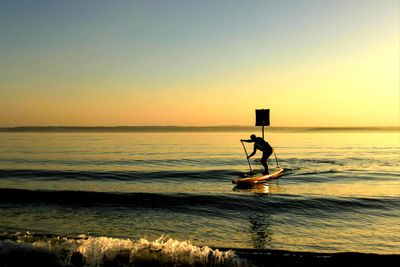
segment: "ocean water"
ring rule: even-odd
[[[215,263],[231,259],[235,250],[248,249],[322,253],[353,252],[383,254],[400,254],[400,133],[395,131],[338,131],[266,132],[266,138],[274,148],[279,166],[285,169],[285,175],[258,188],[247,190],[237,190],[230,180],[245,176],[249,169],[240,139],[247,138],[252,132],[219,131],[215,132],[138,132],[0,133],[0,218],[1,246],[12,246],[23,243],[30,246],[37,246],[52,250],[62,247],[71,251],[67,258],[71,260],[72,251],[80,251],[88,265],[96,265],[104,258],[104,254],[144,246],[153,250],[169,251],[170,255],[187,255],[190,249],[192,257],[209,261],[211,252]],[[257,160],[261,155],[259,151],[251,161],[252,167],[259,173],[263,168]],[[275,157],[271,156],[269,163],[270,169],[276,169]],[[251,151],[251,143],[246,148]]]

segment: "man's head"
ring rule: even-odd
[[[250,139],[254,141],[256,139],[256,135],[254,134],[253,133],[250,137]]]

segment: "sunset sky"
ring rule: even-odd
[[[186,0],[144,1],[32,1],[0,0],[0,127],[57,125],[62,126],[177,125],[254,125],[254,109],[270,108],[272,126],[400,126],[400,29],[400,0],[276,1],[192,1]]]

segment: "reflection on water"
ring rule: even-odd
[[[244,184],[234,186],[232,190],[235,192],[251,193],[260,194],[279,193],[277,192],[280,192],[279,178],[275,180],[267,183],[249,184],[246,186],[242,185]]]
[[[251,214],[249,217],[250,226],[249,229],[251,239],[250,242],[253,248],[262,249],[270,248],[271,246],[272,237],[271,222],[271,215],[269,214]]]
[[[267,194],[270,192],[269,189],[269,184],[267,183],[261,183],[257,184],[250,184],[246,186],[241,185],[236,185],[232,190],[236,192],[242,192],[262,194]]]

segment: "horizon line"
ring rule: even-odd
[[[255,130],[253,129],[261,128],[260,126],[240,125],[221,125],[199,126],[188,126],[172,125],[168,126],[150,125],[142,125],[140,126],[24,126],[0,127],[0,132],[191,132],[236,131]],[[269,129],[273,131],[353,131],[400,131],[400,125],[397,126],[266,126],[266,130]]]

